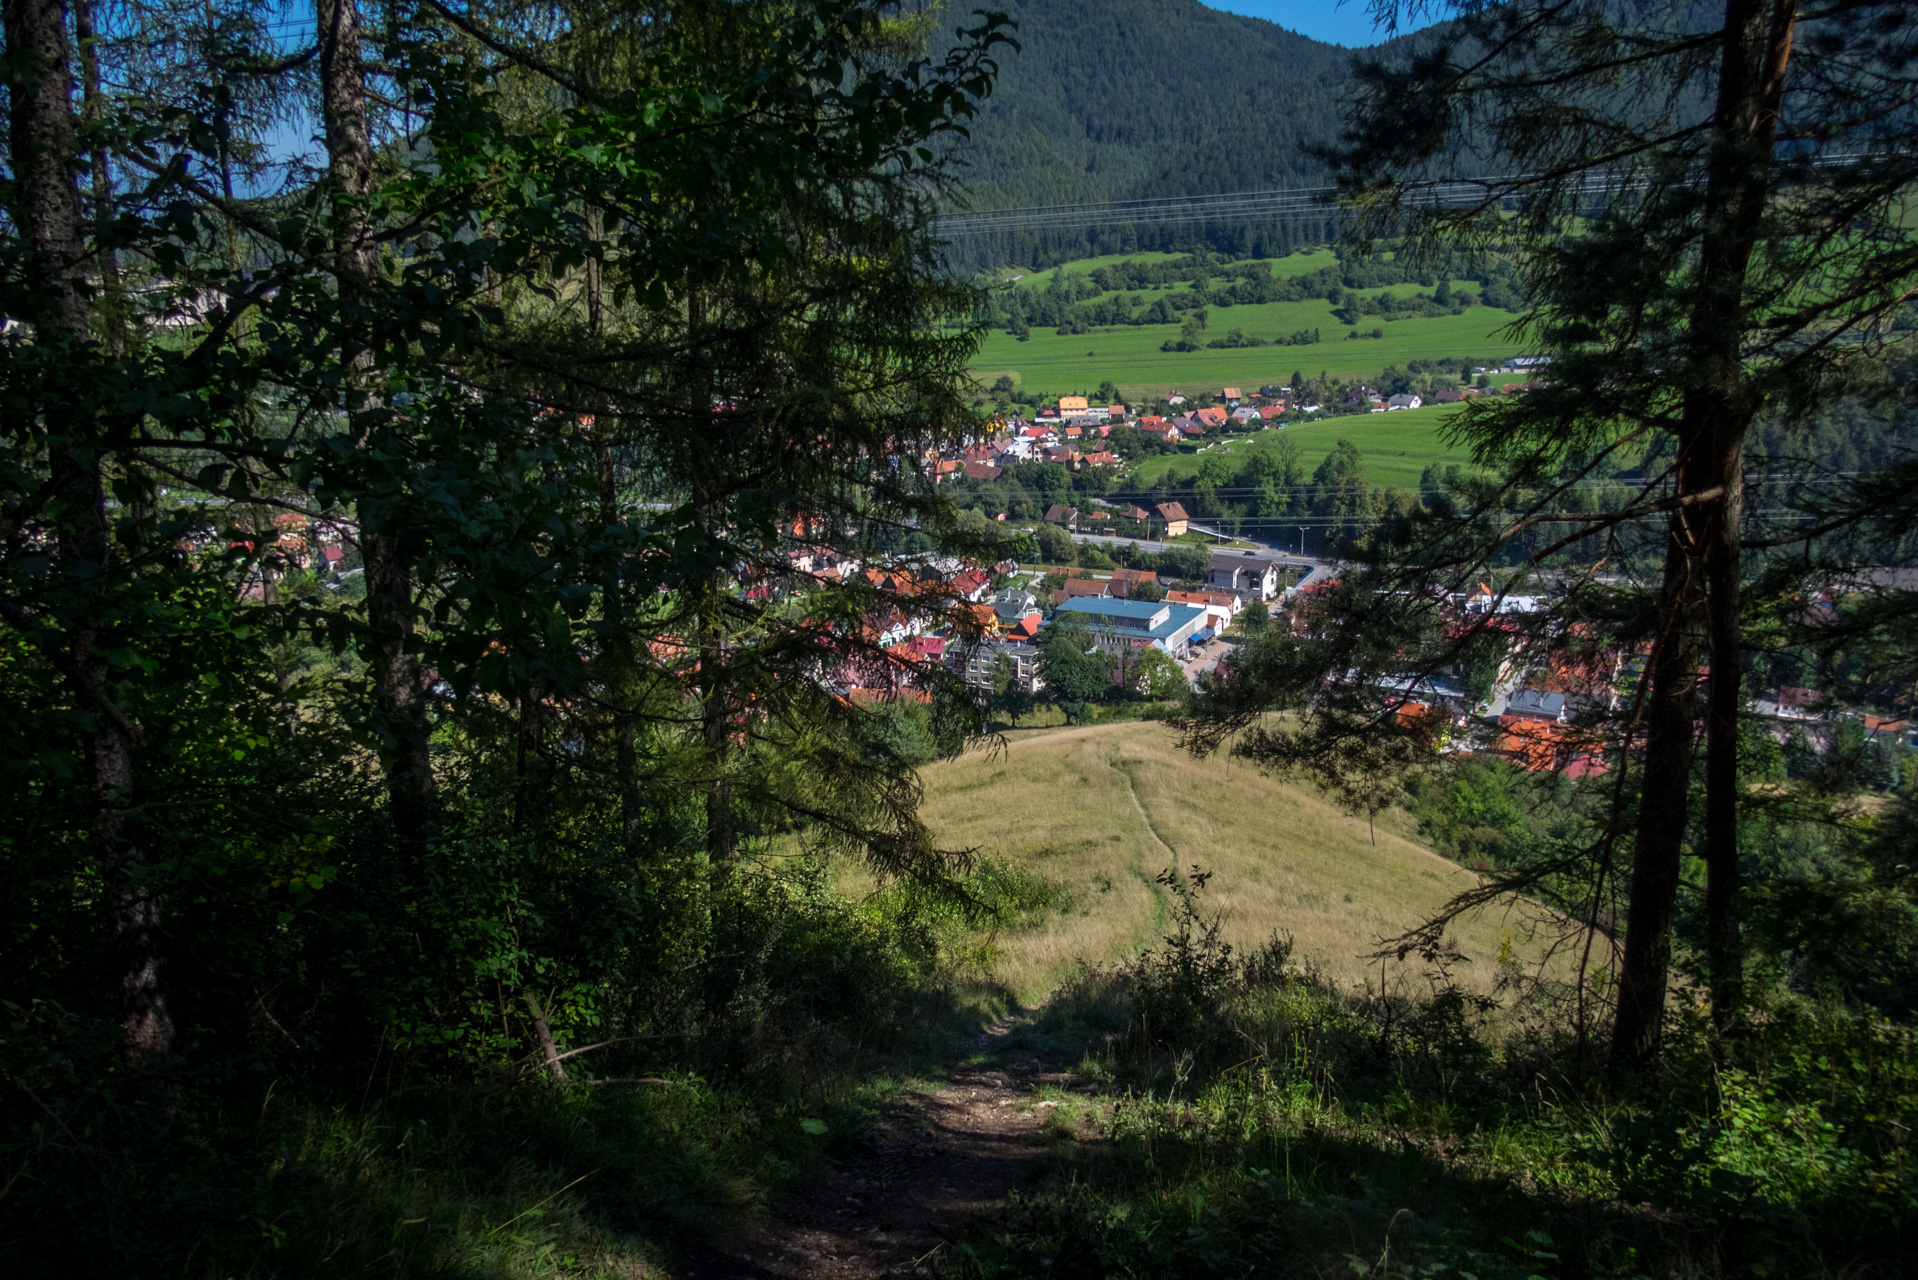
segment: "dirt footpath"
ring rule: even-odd
[[[1011,1191],[1030,1185],[1040,1152],[1038,1137],[1053,1104],[1030,1096],[1043,1084],[1065,1086],[1070,1078],[1033,1058],[996,1066],[963,1067],[951,1074],[943,1087],[904,1102],[869,1140],[869,1147],[826,1170],[813,1190],[792,1201],[729,1251],[699,1258],[688,1274],[703,1280],[875,1280],[881,1277],[933,1276],[968,1217],[993,1213]],[[986,1048],[1012,1025],[1008,1019],[982,1039]]]

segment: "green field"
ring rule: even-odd
[[[1331,340],[1346,331],[1323,300],[1214,309],[1208,334],[1222,335],[1234,327],[1261,338],[1318,327],[1328,340],[1311,345],[1169,353],[1158,350],[1179,328],[1167,325],[1115,326],[1073,336],[1036,329],[1025,343],[1002,331],[989,332],[972,364],[973,375],[986,385],[1007,373],[1021,389],[1047,396],[1086,392],[1110,378],[1128,399],[1155,399],[1177,390],[1188,394],[1229,384],[1248,387],[1288,381],[1295,370],[1310,378],[1323,372],[1342,382],[1376,377],[1385,367],[1423,358],[1464,357],[1501,358],[1522,353],[1525,348],[1496,332],[1514,318],[1507,312],[1477,307],[1460,315],[1366,322],[1385,329],[1384,339]]]
[[[1500,331],[1514,319],[1512,312],[1477,307],[1458,315],[1389,320],[1366,316],[1359,329],[1383,328],[1382,339],[1351,339],[1328,302],[1318,300],[1211,308],[1207,340],[1240,328],[1249,336],[1270,340],[1317,328],[1325,340],[1316,344],[1167,353],[1158,348],[1180,331],[1174,325],[1110,326],[1071,336],[1036,327],[1024,343],[1001,329],[989,332],[971,366],[975,376],[987,385],[1008,374],[1022,390],[1047,396],[1088,392],[1109,378],[1128,399],[1154,399],[1174,391],[1194,392],[1224,385],[1255,386],[1288,380],[1295,370],[1310,378],[1322,372],[1342,381],[1374,378],[1386,367],[1420,359],[1455,357],[1494,359],[1522,353],[1525,348]],[[1057,273],[1087,275],[1099,266],[1126,261],[1164,261],[1175,254],[1135,254],[1081,260],[1021,276],[1019,288],[1043,290]],[[1302,274],[1337,263],[1331,251],[1292,254],[1271,264],[1278,277]],[[1384,291],[1405,298],[1422,291],[1422,286],[1409,283],[1362,290],[1369,296]],[[1161,288],[1125,291],[1149,299],[1190,289],[1187,282]],[[1476,288],[1459,279],[1453,288]]]
[[[1348,439],[1362,451],[1365,477],[1372,484],[1412,488],[1429,464],[1470,464],[1469,454],[1460,446],[1449,446],[1440,439],[1440,427],[1463,406],[1445,405],[1385,413],[1354,415],[1300,422],[1284,428],[1259,431],[1247,436],[1225,437],[1202,452],[1151,457],[1140,462],[1134,471],[1141,482],[1156,482],[1168,476],[1196,473],[1206,459],[1219,456],[1241,459],[1250,453],[1276,449],[1281,439],[1289,439],[1299,448],[1307,476],[1341,439]]]

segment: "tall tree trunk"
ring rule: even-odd
[[[89,145],[91,222],[97,242],[114,217],[111,159],[99,130],[103,122],[104,102],[99,63],[93,0],[81,0],[74,14],[75,35],[79,47],[82,76],[82,121],[94,133]],[[109,246],[96,243],[95,248],[108,314],[106,318],[110,339],[117,351],[125,316],[116,251]]]
[[[340,203],[336,205],[333,250],[342,316],[342,359],[350,428],[362,446],[377,446],[386,430],[380,423],[373,383],[369,309],[378,257],[360,201],[373,190],[375,181],[357,0],[316,0],[323,130],[328,157],[328,181]],[[386,733],[383,756],[392,821],[401,840],[417,848],[431,833],[438,796],[429,753],[430,732],[419,665],[411,650],[416,621],[413,577],[398,509],[377,511],[372,520],[363,498],[360,519],[370,627],[374,640],[375,704]]]
[[[706,796],[706,841],[711,881],[717,888],[729,877],[736,841],[732,810],[731,747],[732,728],[726,662],[724,607],[729,578],[725,568],[714,568],[704,582],[695,627],[700,666],[699,681],[702,693],[701,735],[711,773]],[[689,344],[694,364],[689,408],[695,423],[710,421],[715,413],[712,380],[701,362],[708,313],[705,293],[694,287],[688,301]],[[710,527],[717,529],[722,514],[716,509],[724,494],[704,480],[695,480],[692,497],[694,507],[705,514]]]
[[[122,1002],[126,1053],[134,1067],[152,1067],[171,1055],[174,1038],[157,890],[146,875],[155,860],[151,835],[135,801],[137,731],[112,702],[112,669],[98,650],[102,632],[110,625],[103,598],[112,551],[103,472],[106,441],[93,407],[58,400],[44,405],[52,487],[62,497],[57,544],[77,600],[67,612],[67,664],[77,701],[100,716],[87,738],[93,837],[104,880]],[[77,139],[67,11],[63,0],[5,0],[4,11],[10,115],[10,158],[16,184],[12,214],[31,258],[26,266],[38,306],[29,319],[40,341],[83,343],[88,339],[85,301],[81,289],[85,248],[81,199],[76,179]]]
[[[1674,511],[1669,518],[1665,564],[1658,609],[1661,627],[1653,642],[1644,719],[1644,781],[1641,789],[1611,1059],[1614,1071],[1649,1070],[1660,1055],[1677,895],[1689,804],[1699,663],[1704,619],[1704,582],[1695,544],[1696,505]],[[1681,467],[1680,484],[1684,489],[1686,472],[1704,470],[1695,464]]]
[[[1743,366],[1747,279],[1762,225],[1783,90],[1795,28],[1796,0],[1727,0],[1697,283],[1688,336],[1692,383],[1683,407],[1679,497],[1694,504],[1674,512],[1663,598],[1668,635],[1690,634],[1702,622],[1709,662],[1706,726],[1705,848],[1708,977],[1714,1026],[1721,1035],[1731,1029],[1742,1001],[1737,824],[1741,648],[1740,591],[1744,440],[1759,404]],[[1662,700],[1655,671],[1625,962],[1613,1046],[1613,1067],[1649,1068],[1657,1059],[1685,809],[1665,792],[1677,778],[1688,784],[1695,695],[1686,694],[1682,730],[1676,691],[1692,677],[1674,670],[1671,700]],[[1660,739],[1683,732],[1683,771],[1676,743]],[[1675,566],[1687,590],[1673,593]],[[1639,937],[1640,920],[1656,936]],[[1653,898],[1639,902],[1640,883]]]
[[[1745,288],[1763,219],[1784,85],[1795,33],[1797,0],[1729,0],[1726,26],[1734,35],[1725,48],[1714,128],[1718,143],[1707,193],[1707,224],[1701,259],[1705,287],[1693,324],[1693,340],[1707,342],[1701,352],[1710,398],[1698,414],[1709,428],[1714,482],[1722,496],[1709,508],[1704,550],[1710,615],[1710,665],[1706,770],[1707,950],[1714,1029],[1722,1037],[1733,1029],[1743,1001],[1742,949],[1739,924],[1738,735],[1742,697],[1741,540],[1744,499],[1744,441],[1759,404],[1746,378],[1740,340],[1748,324]]]

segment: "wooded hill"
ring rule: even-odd
[[[1022,51],[1002,58],[1002,78],[972,129],[968,198],[974,210],[1323,185],[1326,170],[1301,147],[1337,140],[1342,90],[1350,75],[1353,51],[1295,34],[1273,23],[1214,10],[1192,0],[1029,0],[1011,7]],[[1041,266],[1077,257],[1197,245],[1261,252],[1328,239],[1323,217],[1311,216],[1284,221],[1175,224],[992,234],[968,238],[953,245],[954,262],[970,267],[1013,262]],[[1419,37],[1405,37],[1369,52],[1387,60],[1409,51]]]

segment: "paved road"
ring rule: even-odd
[[[1245,538],[1274,563],[1283,568],[1305,572],[1304,576],[1298,584],[1288,590],[1288,596],[1305,587],[1336,577],[1339,571],[1337,562],[1299,555],[1250,538]],[[1174,545],[1185,546],[1192,544],[1169,544],[1164,542],[1085,533],[1072,533],[1073,540],[1082,543],[1116,545],[1136,544],[1142,552],[1154,554],[1162,553]]]
[[[1215,670],[1220,660],[1233,647],[1228,643],[1219,639],[1214,639],[1207,644],[1205,648],[1183,663],[1183,669],[1189,686],[1197,688],[1199,675]]]
[[[1126,545],[1135,543],[1141,551],[1154,554],[1162,553],[1170,548],[1170,544],[1164,542],[1103,535],[1076,533],[1071,535],[1075,542],[1114,545]]]

